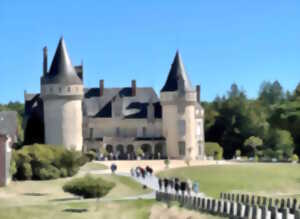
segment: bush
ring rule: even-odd
[[[235,152],[235,156],[238,157],[242,156],[241,155],[241,150],[236,150]]]
[[[137,147],[135,151],[136,155],[141,157],[142,155],[143,157],[144,153],[141,147],[139,147],[141,146]]]
[[[217,160],[221,160],[223,157],[223,149],[218,143],[214,142],[206,142],[205,145],[205,152],[206,156],[210,156]]]
[[[257,162],[259,161],[259,158],[256,154],[254,157],[254,160],[252,161]]]
[[[299,160],[299,159],[298,155],[294,154],[293,155],[291,158],[292,161],[294,162],[298,162]]]
[[[39,176],[39,179],[42,180],[56,179],[60,177],[61,176],[61,172],[55,167],[51,165],[50,165],[43,167],[37,170],[38,171],[37,176]]]
[[[105,196],[115,185],[115,183],[109,182],[106,181],[99,177],[96,178],[89,175],[86,176],[81,178],[77,178],[72,180],[68,182],[63,186],[63,190],[72,194],[86,198],[99,198]]]
[[[92,161],[96,159],[97,155],[95,151],[91,150],[89,151],[85,154],[89,161]]]
[[[164,163],[167,169],[169,167],[170,161],[169,159],[165,159],[164,162]]]
[[[87,162],[87,158],[80,153],[76,151],[68,150],[60,146],[49,145],[33,144],[35,145],[25,146],[19,150],[14,150],[12,154],[11,168],[13,169],[13,166],[15,162],[16,170],[13,176],[14,179],[23,180],[33,179],[38,180],[43,180],[54,179],[62,177],[72,176],[78,172],[79,168]]]

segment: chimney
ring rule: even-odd
[[[197,102],[200,103],[200,85],[198,85],[196,86],[197,98]]]
[[[44,47],[43,50],[43,75],[46,75],[47,73],[48,64],[47,61],[48,56],[47,51],[47,47]]]
[[[104,92],[104,80],[100,80],[100,90],[99,95],[100,97],[103,96]]]
[[[131,86],[132,96],[136,96],[136,80],[132,80],[131,82]]]

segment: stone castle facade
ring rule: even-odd
[[[137,148],[141,148],[145,158],[156,158],[160,157],[202,159],[204,155],[204,111],[200,103],[200,85],[194,89],[185,71],[182,60],[178,51],[175,57],[165,83],[160,92],[160,99],[151,87],[137,87],[135,79],[131,81],[131,86],[120,88],[104,88],[104,80],[100,80],[98,88],[84,88],[83,81],[83,66],[73,66],[69,57],[64,40],[61,37],[49,70],[47,63],[47,48],[44,48],[43,76],[41,78],[41,94],[30,94],[25,92],[25,144],[38,142],[59,145],[81,151],[93,149],[99,152],[104,147],[108,153],[114,154],[120,159],[133,158]]]

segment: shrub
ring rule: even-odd
[[[259,161],[259,158],[256,154],[254,157],[254,160],[252,161],[257,162]]]
[[[136,148],[135,152],[137,156],[143,156],[144,153],[141,147],[140,146]]]
[[[293,155],[291,158],[292,161],[294,162],[298,162],[299,160],[299,159],[298,155],[294,154]]]
[[[13,175],[13,178],[21,180],[35,179],[38,180],[54,179],[62,177],[72,176],[78,172],[79,168],[87,162],[87,158],[79,152],[75,151],[71,151],[59,146],[49,145],[33,144],[35,145],[25,146],[19,150],[14,150],[12,154],[12,158],[11,165],[13,169],[14,162],[16,167],[16,171]]]
[[[59,178],[61,176],[61,172],[55,167],[51,165],[50,165],[43,167],[39,169],[38,170],[37,176],[38,176],[40,180],[44,180],[55,179]]]
[[[170,163],[170,160],[168,158],[164,160],[164,165],[165,163],[166,168],[168,168]]]
[[[95,151],[91,150],[89,151],[85,154],[89,161],[92,161],[96,159],[97,155]]]
[[[235,152],[235,156],[238,157],[242,156],[241,155],[241,150],[236,150]]]
[[[115,183],[109,182],[106,181],[99,177],[96,178],[89,175],[86,176],[81,178],[77,178],[72,180],[68,182],[63,186],[63,190],[72,194],[86,198],[99,198],[105,196],[115,185]]]
[[[214,142],[206,142],[205,145],[205,152],[206,156],[211,156],[215,158],[213,159],[220,160],[223,158],[223,149],[218,143]]]
[[[20,168],[23,174],[21,175],[23,175],[22,179],[26,180],[30,180],[32,178],[33,172],[32,174],[32,169],[30,163],[23,163]]]

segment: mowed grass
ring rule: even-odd
[[[199,189],[206,194],[217,198],[221,192],[248,192],[262,195],[275,196],[273,197],[286,196],[300,194],[300,164],[275,164],[271,163],[269,164],[252,164],[222,165],[190,167],[166,170],[157,174],[161,177],[172,177],[176,176],[182,179],[190,179],[199,182]]]
[[[108,169],[107,166],[103,165],[104,164],[93,162],[91,162],[84,165],[84,166],[80,168],[80,171],[85,171],[83,172],[90,171],[99,170],[103,170]]]
[[[64,178],[62,179],[51,180],[43,181],[24,181],[12,182],[6,187],[0,188],[0,210],[1,212],[3,207],[21,206],[28,205],[38,205],[42,203],[53,203],[57,202],[61,203],[65,201],[69,201],[79,199],[69,193],[65,193],[62,188],[64,184],[72,178]],[[148,189],[143,189],[141,185],[128,177],[108,174],[104,175],[94,175],[100,177],[108,181],[114,182],[117,185],[103,198],[110,199],[118,199],[131,196],[135,196],[148,193],[152,191]]]
[[[18,218],[27,219],[66,219],[64,218],[73,219],[87,219],[106,218],[104,219],[117,218],[124,219],[131,218],[135,218],[140,219],[149,218],[151,206],[154,204],[154,200],[136,200],[134,201],[125,201],[99,202],[93,201],[87,202],[65,203],[51,203],[47,205],[38,205],[18,207],[14,207],[6,208],[5,210],[0,208],[0,219],[20,219]],[[78,212],[82,210],[85,212]]]
[[[18,218],[27,219],[66,219],[64,218],[73,219],[138,219],[147,219],[168,218],[179,219],[183,218],[198,219],[219,219],[219,217],[205,214],[200,214],[199,212],[187,210],[182,208],[174,207],[168,208],[166,204],[160,203],[153,200],[129,200],[125,201],[97,202],[95,200],[88,202],[62,203],[30,206],[6,208],[5,211],[0,210],[0,219],[20,219]]]

